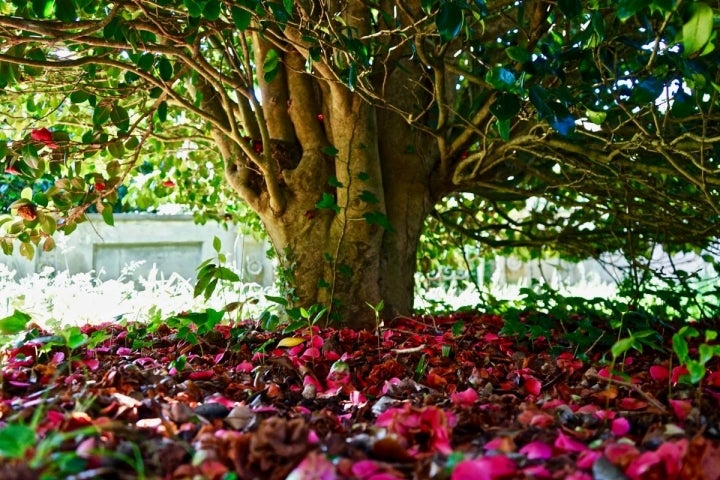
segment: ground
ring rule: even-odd
[[[450,316],[409,318],[375,332],[313,327],[282,334],[261,331],[254,322],[207,327],[202,316],[144,325],[105,325],[71,329],[56,337],[34,328],[21,341],[7,348],[3,366],[0,441],[0,477],[6,480],[39,478],[168,479],[349,479],[376,480],[445,478],[453,480],[544,478],[569,479],[720,479],[720,371],[714,358],[707,363],[707,375],[697,384],[688,383],[671,351],[672,328],[660,333],[657,348],[627,349],[613,363],[611,353],[599,342],[581,350],[555,337],[539,335],[507,335],[502,330],[506,322],[497,315],[460,313]],[[691,343],[689,354],[698,353]]]

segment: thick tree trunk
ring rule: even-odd
[[[287,53],[284,58],[286,69],[269,84],[260,83],[263,101],[262,111],[255,112],[257,125],[263,122],[267,129],[256,128],[244,114],[242,131],[259,133],[263,140],[232,138],[225,132],[216,131],[214,135],[226,164],[226,175],[230,184],[259,215],[282,264],[281,274],[287,276],[293,289],[288,296],[304,307],[319,303],[328,307],[330,319],[354,328],[376,328],[376,315],[373,308],[384,301],[383,319],[387,320],[412,313],[416,254],[424,221],[441,190],[431,180],[436,155],[427,136],[413,130],[401,116],[371,104],[360,95],[335,82],[324,81],[303,72],[305,61],[302,55]],[[417,101],[417,96],[408,96],[407,81],[410,69],[398,70],[401,74],[382,79],[386,97],[398,97],[396,103]],[[224,106],[209,92],[204,92],[205,107],[221,114]],[[255,44],[257,63],[261,65],[266,46],[258,40]]]

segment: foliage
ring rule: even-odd
[[[0,147],[5,169],[29,184],[50,174],[54,185],[14,202],[10,215],[2,216],[2,248],[8,253],[18,242],[27,257],[37,248],[52,248],[55,231],[71,232],[92,206],[110,223],[123,185],[131,202],[146,209],[163,197],[192,205],[199,218],[246,219],[255,227],[263,220],[277,249],[299,248],[299,232],[307,226],[325,245],[312,255],[296,255],[300,277],[316,266],[314,276],[297,291],[306,308],[320,300],[333,311],[333,297],[364,281],[358,244],[372,245],[375,257],[407,232],[413,250],[421,228],[410,224],[408,212],[427,222],[426,238],[455,231],[488,247],[504,250],[520,247],[528,257],[550,252],[578,259],[616,250],[633,259],[660,243],[670,252],[703,248],[711,241],[720,221],[717,106],[719,75],[715,9],[706,2],[626,1],[494,2],[474,1],[365,2],[179,1],[110,3],[93,0],[6,2],[0,6],[0,81],[5,119]],[[436,246],[458,243],[455,236],[433,241]],[[388,309],[402,302],[385,298]],[[404,209],[410,191],[416,201]]]

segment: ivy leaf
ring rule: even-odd
[[[463,26],[464,18],[462,7],[457,2],[446,2],[441,3],[436,16],[436,25],[442,42],[448,42],[455,38],[460,32]]]
[[[341,209],[337,204],[334,196],[326,192],[323,192],[322,197],[320,201],[316,203],[315,207],[319,209],[330,209],[338,213],[339,213]]]
[[[389,221],[388,217],[383,213],[376,211],[372,212],[364,213],[363,217],[368,224],[374,225],[378,225],[388,231],[393,232],[394,230]]]
[[[682,36],[683,56],[690,56],[703,49],[710,40],[713,30],[713,9],[704,3],[697,2],[690,5],[691,17],[682,27]]]
[[[371,192],[367,190],[363,190],[363,191],[359,197],[361,200],[367,203],[372,204],[378,204],[379,202],[378,198]]]

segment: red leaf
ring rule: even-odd
[[[540,395],[542,383],[531,375],[523,375],[523,385],[527,393],[536,396]]]
[[[175,182],[171,180],[166,180],[162,182],[162,186],[169,188],[172,188],[176,186]]]
[[[191,372],[188,376],[189,379],[194,380],[208,380],[214,377],[215,374],[213,370],[206,370],[202,371],[197,371]]]

